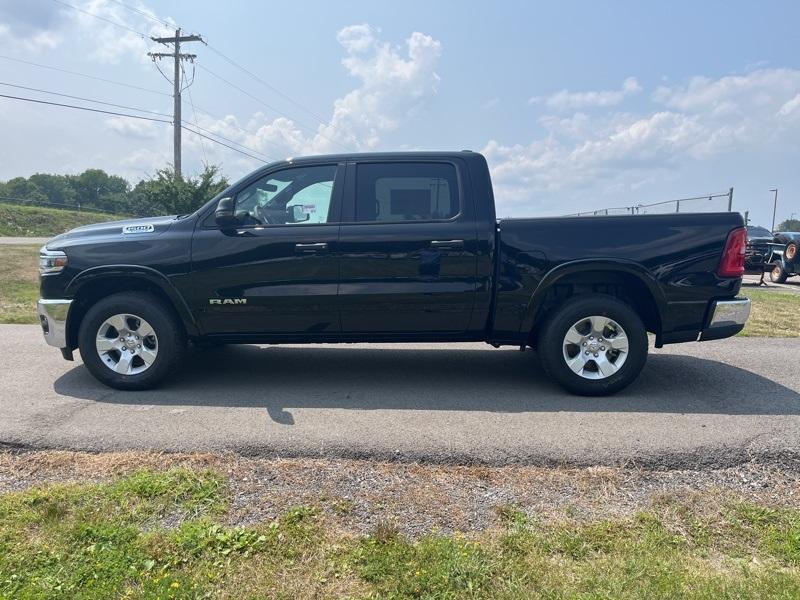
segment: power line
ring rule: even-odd
[[[140,15],[146,18],[163,25],[171,28],[175,26],[175,24],[159,18],[151,14],[145,12],[129,5],[119,0],[109,0],[121,6],[130,11]]]
[[[193,125],[198,128],[198,121],[197,112],[194,105],[191,93],[188,85],[186,89],[192,111],[194,119]],[[208,160],[205,147],[205,144],[201,138],[200,144],[203,155],[204,164],[208,165]],[[181,70],[183,74],[184,79],[186,79],[186,75],[185,70],[182,63],[181,65]]]
[[[223,122],[228,126],[232,127],[243,133],[253,136],[257,136],[257,133],[242,127],[236,123],[232,123],[225,120],[226,119],[201,107],[193,104],[192,109],[203,113],[212,118]],[[269,140],[261,140],[264,142],[272,146],[277,149],[282,149],[283,147],[276,143]],[[261,153],[271,159],[278,160],[268,155]]]
[[[63,103],[54,102],[31,98],[2,94],[0,94],[0,98],[5,98],[47,105],[86,111],[117,116],[162,123],[172,124],[172,121],[143,116],[117,112]],[[196,126],[200,130],[208,132],[211,135],[206,135],[183,126],[188,131],[213,142],[257,160],[266,163],[269,161],[229,145],[211,136],[215,136],[232,144],[236,144],[246,148],[247,147],[225,137],[204,128]],[[264,155],[268,159],[275,160],[274,158]],[[247,148],[252,152],[260,152]]]
[[[269,162],[258,157],[243,151],[212,138],[190,128],[184,125],[180,126],[187,131],[221,145],[226,147],[234,151],[264,163]]]
[[[94,103],[129,110],[151,114],[163,117],[169,118],[169,115],[154,111],[113,103],[77,96],[61,93],[25,86],[3,82],[0,82],[0,85],[42,93],[62,97]]]
[[[170,94],[160,91],[138,86],[131,84],[112,80],[52,66],[21,59],[4,55],[0,55],[0,59],[3,59],[28,65],[64,73],[103,82],[147,92],[164,96],[171,96]]]
[[[237,90],[268,109],[286,118],[291,120],[303,129],[313,135],[317,134],[321,136],[347,151],[351,150],[334,140],[320,133],[313,128],[267,103],[258,97],[252,94],[207,68],[202,63],[198,63],[198,67],[202,69],[214,77],[218,79],[227,85]]]
[[[48,105],[69,108],[91,112],[100,113],[137,119],[163,123],[172,124],[172,121],[139,115],[134,115],[81,106],[29,98],[3,94],[0,94],[0,98],[12,99]]]
[[[147,38],[147,34],[136,30],[126,25],[113,20],[90,12],[61,0],[51,0],[54,2],[65,7],[67,7],[89,16],[133,33],[143,38]]]
[[[207,43],[207,48],[216,54],[232,65],[244,72],[267,88],[315,118],[322,124],[325,124],[325,119],[321,117],[292,98],[277,88],[267,82],[252,72]]]

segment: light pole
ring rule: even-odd
[[[777,189],[772,189],[769,191],[774,192],[774,194],[773,215],[771,232],[774,232],[775,226],[776,211],[777,203],[778,189],[776,188]]]

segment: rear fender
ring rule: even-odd
[[[520,334],[522,338],[532,331],[534,324],[538,318],[548,291],[566,277],[581,273],[589,273],[599,271],[612,271],[634,276],[643,284],[650,293],[655,302],[658,313],[659,320],[662,324],[667,304],[665,296],[658,282],[648,270],[638,263],[622,259],[584,259],[564,263],[547,272],[529,299],[524,316],[521,323]],[[656,335],[660,338],[661,332],[657,330]]]

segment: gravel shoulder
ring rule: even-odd
[[[80,482],[101,482],[142,469],[164,470],[173,467],[212,469],[223,474],[229,491],[227,521],[230,525],[247,525],[272,520],[298,504],[321,506],[337,529],[359,535],[371,532],[382,523],[390,523],[412,538],[430,532],[481,532],[498,526],[498,513],[509,506],[523,511],[536,520],[593,520],[628,516],[659,502],[692,500],[712,504],[733,497],[771,506],[797,507],[800,503],[800,462],[792,461],[779,464],[761,464],[753,462],[726,469],[686,470],[653,470],[638,468],[589,467],[585,468],[508,466],[502,467],[410,464],[352,460],[250,458],[232,454],[172,454],[145,452],[95,453],[51,451],[43,452],[0,452],[0,494],[55,483]]]

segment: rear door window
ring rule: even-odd
[[[460,208],[456,168],[451,163],[400,163],[365,163],[357,165],[355,220],[359,222],[387,222],[448,220],[458,215]]]

